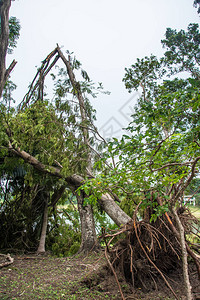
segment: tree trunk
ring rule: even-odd
[[[79,250],[79,254],[81,252],[87,253],[90,251],[94,251],[98,250],[100,246],[99,245],[96,234],[95,225],[94,221],[92,208],[90,204],[85,204],[84,206],[84,196],[82,192],[79,196],[76,192],[76,188],[74,186],[70,186],[73,193],[76,197],[77,199],[78,209],[80,217],[81,225],[81,245]]]
[[[188,266],[187,257],[188,257],[187,252],[185,237],[184,232],[184,228],[182,224],[175,208],[174,207],[172,208],[179,231],[181,248],[182,250],[182,257],[183,263],[182,261],[183,267],[183,274],[185,286],[186,296],[187,296],[187,300],[191,300],[193,299],[191,290],[191,286],[189,278]]]
[[[88,124],[88,120],[86,112],[84,97],[83,97],[79,83],[79,82],[76,81],[75,75],[71,67],[70,56],[69,54],[68,59],[67,61],[66,57],[63,54],[59,46],[57,44],[57,50],[59,54],[67,69],[67,72],[71,83],[73,87],[74,91],[76,91],[75,96],[77,97],[79,104],[80,113],[83,126],[82,130],[84,142],[88,149],[87,166],[87,173],[88,171],[91,176],[92,174],[92,161],[90,145],[89,136]]]
[[[98,198],[98,201],[103,210],[104,210],[115,223],[115,224],[119,226],[119,227],[126,224],[131,221],[131,219],[116,203],[111,196],[107,193],[105,194],[103,194],[99,200]]]
[[[45,253],[45,248],[46,234],[47,230],[48,216],[48,196],[46,200],[45,198],[45,204],[43,217],[43,221],[41,233],[39,245],[37,251],[38,255],[40,253]]]
[[[51,198],[51,205],[54,209],[55,206],[62,196],[66,188],[65,184],[64,186],[63,184],[59,189],[55,190]]]
[[[6,71],[6,58],[8,46],[9,38],[9,12],[11,4],[11,0],[0,0],[0,18],[1,24],[0,22],[1,27],[0,34],[0,98],[1,98],[3,90],[4,87],[7,79],[10,73],[14,67],[17,61],[13,61],[8,69]]]
[[[0,42],[0,87],[0,97],[1,97],[3,89],[5,82],[6,64],[6,57],[8,45],[9,35],[9,12],[11,4],[11,0],[0,0],[0,17],[1,23]]]

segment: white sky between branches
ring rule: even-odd
[[[18,86],[15,96],[17,103],[21,101],[27,90],[28,85],[32,80],[36,71],[36,67],[40,66],[42,60],[56,47],[56,43],[63,47],[63,51],[68,50],[73,51],[77,58],[82,64],[83,69],[87,71],[91,79],[95,82],[102,82],[105,89],[111,91],[111,96],[100,95],[91,102],[97,111],[97,125],[103,137],[119,136],[121,128],[128,125],[133,107],[137,97],[135,93],[129,94],[125,89],[122,79],[124,75],[124,68],[129,66],[135,62],[137,57],[141,58],[153,54],[160,57],[163,51],[160,41],[164,36],[167,26],[178,30],[182,29],[186,30],[189,23],[199,23],[200,19],[193,5],[193,0],[93,0],[15,0],[12,4],[10,15],[19,18],[21,25],[21,30],[17,48],[8,59],[8,63],[14,58],[19,62],[12,73],[12,79]]]

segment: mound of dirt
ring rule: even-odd
[[[126,278],[119,269],[116,272],[118,280],[123,292],[125,299],[133,299],[137,300],[142,299],[146,300],[155,299],[175,299],[168,287],[158,273],[157,281],[153,281],[155,285],[152,285],[152,276],[145,278],[145,284],[136,286],[133,289],[132,282],[127,282]],[[101,292],[107,292],[111,295],[117,297],[113,299],[122,299],[120,294],[119,289],[114,276],[108,265],[104,265],[99,269],[95,272],[88,275],[82,280],[81,279],[81,284],[85,286],[94,291],[97,290]],[[182,268],[178,268],[173,270],[169,275],[165,274],[179,299],[185,300],[186,299],[183,286],[184,286],[182,272]],[[195,299],[200,299],[200,287],[195,265],[191,263],[190,266],[190,278],[192,285],[192,291]]]

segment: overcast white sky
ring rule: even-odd
[[[19,61],[12,74],[13,81],[19,86],[16,95],[17,101],[21,101],[27,90],[27,86],[31,82],[36,71],[36,66],[40,66],[41,61],[55,48],[57,42],[65,50],[73,51],[78,59],[93,81],[102,82],[106,90],[111,92],[111,96],[101,95],[92,102],[97,111],[98,126],[104,136],[112,134],[113,129],[116,135],[119,128],[127,125],[132,106],[136,98],[135,94],[131,95],[125,90],[122,80],[124,73],[124,69],[134,63],[137,57],[141,58],[152,53],[158,56],[162,55],[162,48],[160,41],[164,36],[167,26],[177,30],[186,29],[189,23],[199,23],[199,17],[196,10],[193,6],[193,0],[72,0],[15,0],[12,4],[10,15],[15,16],[21,21],[21,32],[17,48],[12,57]]]

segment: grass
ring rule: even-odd
[[[0,300],[33,300],[35,299],[54,300],[118,300],[122,299],[113,275],[105,270],[98,273],[105,264],[104,258],[100,260],[102,255],[99,256],[95,254],[90,256],[69,258],[41,257],[30,255],[16,256],[13,264],[8,267],[0,269]],[[160,299],[165,300],[173,299],[165,296],[156,291],[150,294],[142,294],[140,288],[137,292],[138,297],[133,298],[139,300],[156,300]],[[122,284],[122,289],[126,296],[130,296],[130,300],[133,295],[128,284]]]
[[[190,206],[192,205],[188,206],[194,216],[200,221],[200,207],[198,206]]]
[[[87,273],[93,270],[93,265],[95,265],[96,258],[88,257],[85,261],[81,258],[74,259],[49,257],[40,257],[31,255],[16,257],[13,265],[11,265],[7,268],[2,268],[0,271],[0,300],[6,300],[10,299],[15,300],[44,299],[49,300],[53,299],[62,300],[62,299],[73,300],[86,299],[91,300],[116,299],[116,296],[110,292],[98,290],[98,288],[90,289],[87,285],[82,282],[82,278],[87,275]]]

